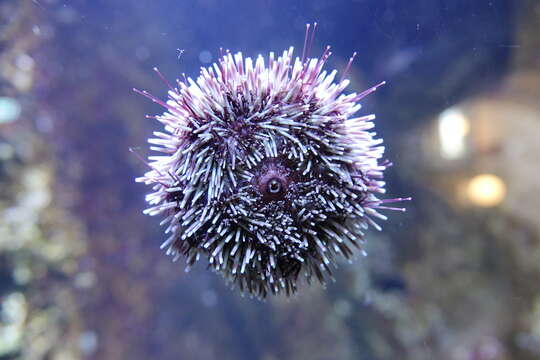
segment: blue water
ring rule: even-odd
[[[540,340],[532,324],[539,318],[532,305],[539,294],[537,260],[526,257],[535,252],[539,229],[527,214],[538,210],[533,200],[521,214],[514,211],[519,194],[531,192],[531,183],[510,177],[519,161],[509,157],[522,135],[538,130],[533,127],[514,133],[488,116],[486,122],[475,122],[473,107],[481,99],[492,99],[493,113],[527,111],[540,93],[538,83],[532,80],[526,94],[507,86],[509,78],[523,70],[539,73],[537,26],[538,5],[533,1],[436,1],[358,0],[354,1],[198,0],[76,1],[34,0],[25,6],[5,5],[6,13],[28,14],[3,47],[17,55],[16,44],[28,44],[25,39],[36,39],[27,52],[34,62],[33,83],[26,91],[8,84],[0,95],[16,99],[24,109],[20,119],[1,132],[0,140],[19,141],[12,134],[33,133],[45,142],[46,159],[28,163],[31,169],[41,162],[53,170],[52,206],[65,209],[81,228],[69,241],[85,244],[83,251],[68,258],[73,269],[57,278],[48,271],[42,288],[38,279],[19,288],[11,278],[12,264],[3,269],[0,299],[15,291],[27,295],[29,309],[43,309],[43,302],[65,316],[66,321],[50,320],[49,327],[62,330],[50,349],[73,349],[73,358],[107,359],[260,360],[287,359],[413,359],[531,359],[540,357]],[[210,66],[227,49],[252,57],[272,51],[278,54],[292,46],[301,55],[306,23],[318,23],[312,54],[318,57],[328,44],[333,52],[326,69],[343,70],[354,51],[358,54],[351,69],[349,91],[359,92],[384,80],[388,84],[362,101],[362,114],[377,113],[376,131],[386,142],[385,156],[395,164],[386,174],[388,197],[413,196],[406,213],[390,214],[382,232],[368,231],[368,257],[359,256],[351,265],[343,261],[327,289],[303,286],[295,298],[270,298],[263,302],[243,296],[202,264],[185,274],[183,258],[174,264],[158,247],[165,237],[157,219],[142,215],[146,187],[133,181],[148,169],[128,148],[134,148],[143,158],[148,155],[146,139],[161,126],[143,115],[162,113],[161,107],[134,93],[131,88],[145,89],[164,100],[168,86],[151,70],[155,65],[171,83],[184,74],[195,79],[201,66]],[[465,155],[448,162],[439,151],[437,129],[444,109],[463,109],[472,129],[464,132]],[[506,199],[487,207],[478,205],[476,196],[458,189],[479,173],[494,173],[507,183]],[[498,128],[516,142],[491,141]],[[56,285],[70,296],[69,307],[56,292]],[[13,262],[17,254],[0,249],[0,255]],[[520,105],[505,111],[506,96]],[[24,358],[24,352],[15,350],[4,358]],[[95,280],[81,287],[80,274]],[[36,344],[22,342],[29,352]],[[524,148],[535,142],[523,138]],[[488,181],[480,189],[491,189]]]

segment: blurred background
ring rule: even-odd
[[[540,2],[536,0],[456,0],[452,1],[344,0],[283,1],[271,0],[115,0],[0,0],[0,359],[174,359],[197,360],[254,359],[461,360],[540,359],[540,86]],[[218,60],[220,46],[252,56],[293,47],[301,51],[306,22],[319,22],[313,53],[317,56],[328,43],[334,48],[328,67],[343,69],[352,52],[359,52],[351,72],[351,93],[385,80],[388,84],[364,100],[362,113],[377,113],[376,130],[386,140],[386,157],[396,164],[387,172],[388,196],[413,196],[405,214],[392,214],[381,232],[369,232],[368,257],[340,265],[335,282],[326,288],[304,288],[293,299],[271,298],[263,302],[244,297],[224,285],[222,279],[199,265],[186,275],[183,262],[174,263],[158,249],[164,238],[158,219],[142,216],[146,187],[133,181],[147,169],[128,149],[135,146],[143,156],[148,156],[146,138],[160,126],[143,115],[160,113],[162,109],[130,90],[134,87],[145,89],[164,99],[167,88],[151,69],[156,65],[171,81],[183,73],[195,77],[200,68]]]

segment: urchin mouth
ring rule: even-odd
[[[287,193],[289,185],[289,179],[280,172],[271,170],[267,172],[261,176],[257,179],[257,187],[259,191],[262,195],[264,200],[280,200],[284,198]]]
[[[290,173],[288,169],[279,163],[272,161],[260,167],[260,172],[255,176],[253,184],[257,190],[262,196],[263,200],[269,201],[282,200],[287,195],[290,184]]]

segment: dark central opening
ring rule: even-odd
[[[273,170],[267,170],[267,172],[257,177],[255,184],[259,191],[263,195],[263,199],[269,201],[276,200],[280,200],[284,198],[287,192],[289,186],[288,181],[287,175],[281,172],[271,169]]]
[[[276,195],[283,191],[283,187],[284,187],[279,178],[273,178],[268,181],[267,189],[268,193],[273,194],[271,195]]]
[[[259,188],[263,195],[264,199],[269,200],[280,200],[284,198],[287,191],[287,179],[278,175],[280,174],[268,174],[269,176],[264,177],[260,179],[260,183]]]

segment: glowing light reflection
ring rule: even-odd
[[[504,199],[506,195],[506,186],[502,179],[492,174],[481,174],[476,176],[475,176],[468,182],[467,189],[467,195],[470,201],[475,205],[483,207],[492,207],[500,204]]]
[[[455,159],[461,157],[465,152],[465,138],[470,130],[469,120],[467,118],[459,108],[450,108],[440,113],[438,121],[438,126],[441,150],[441,154],[444,158],[451,159]]]

